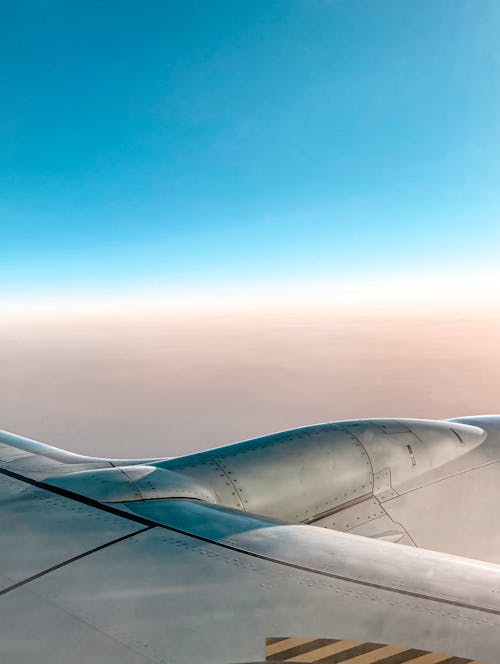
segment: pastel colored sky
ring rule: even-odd
[[[222,0],[67,2],[52,0],[5,2],[0,10],[0,141],[0,299],[120,297],[169,294],[263,291],[329,283],[397,281],[407,274],[433,292],[435,275],[473,281],[480,271],[485,281],[498,272],[500,189],[500,5],[493,0],[415,0],[337,0]]]
[[[131,315],[120,320],[78,320],[62,325],[50,319],[36,325],[2,321],[0,328],[0,369],[3,387],[0,402],[0,427],[81,453],[122,458],[177,455],[284,429],[330,420],[375,417],[428,417],[443,418],[500,411],[500,313],[491,310],[472,316],[467,312],[403,313],[399,310],[379,315],[324,313],[226,315],[174,314],[143,319]]]

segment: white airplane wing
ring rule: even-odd
[[[166,467],[132,463],[117,468],[116,462],[79,456],[8,434],[0,435],[0,661],[14,664],[119,663],[221,664],[272,661],[365,664],[434,663],[497,662],[500,621],[500,566],[310,525],[292,523],[217,504],[217,493],[202,483],[187,482]]]

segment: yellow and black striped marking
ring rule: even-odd
[[[297,638],[280,637],[266,639],[266,662],[285,662],[335,664],[345,663],[350,664],[486,664],[488,663],[469,659],[405,647],[395,646],[377,643],[348,640]]]

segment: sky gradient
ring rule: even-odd
[[[500,46],[500,4],[495,0],[187,0],[105,1],[21,0],[0,5],[0,372],[0,427],[82,453],[116,457],[167,456],[325,420],[382,416],[446,417],[500,411]]]
[[[422,280],[422,291],[432,293],[437,280],[497,278],[500,234],[500,88],[500,7],[496,1],[297,0],[269,1],[97,2],[71,3],[46,0],[3,3],[0,13],[0,83],[3,91],[0,112],[0,294],[1,302],[159,297],[215,296],[228,290],[238,299],[249,293],[302,289],[316,292],[318,285]]]

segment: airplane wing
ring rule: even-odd
[[[0,661],[12,663],[121,663],[223,664],[267,661],[377,663],[389,664],[445,662],[449,664],[498,661],[498,630],[500,626],[500,566],[309,525],[293,523],[218,504],[206,486],[186,482],[169,469],[141,464],[116,467],[115,462],[76,455],[4,433],[0,437]]]

